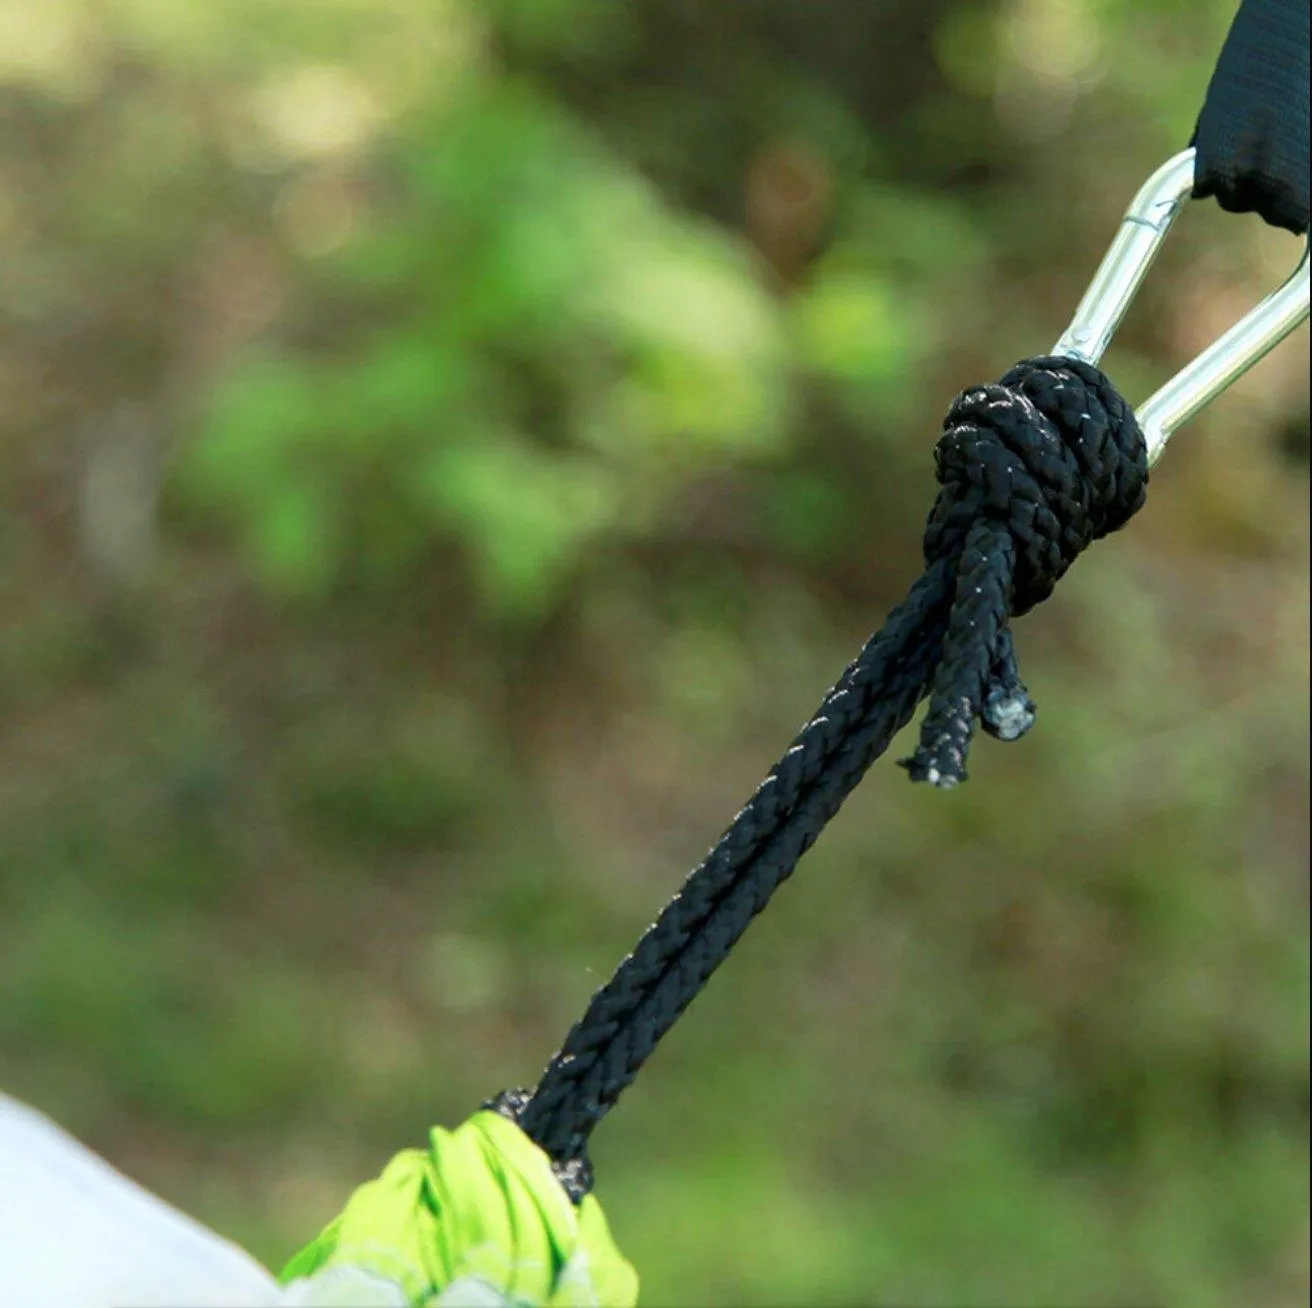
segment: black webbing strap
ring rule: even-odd
[[[1215,197],[1223,209],[1239,213],[1255,212],[1270,224],[1303,235],[1309,228],[1309,0],[1243,0],[1227,37],[1206,94],[1192,142],[1197,148],[1195,198]]]

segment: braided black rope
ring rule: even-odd
[[[1021,362],[997,384],[965,392],[954,401],[935,452],[940,490],[924,533],[925,572],[855,659],[722,837],[590,1004],[532,1092],[512,1091],[492,1101],[546,1151],[569,1192],[578,1199],[592,1187],[586,1149],[591,1132],[817,836],[928,692],[931,701],[915,755],[904,763],[913,778],[947,788],[963,781],[975,719],[1001,740],[1015,739],[1029,729],[1036,711],[1020,679],[1008,621],[1042,601],[1088,543],[1123,526],[1144,502],[1148,473],[1145,443],[1131,410],[1099,369],[1069,359],[1049,357]]]

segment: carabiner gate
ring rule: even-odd
[[[1097,366],[1194,184],[1195,152],[1192,147],[1168,160],[1144,183],[1127,210],[1118,233],[1084,295],[1069,326],[1052,351]],[[1171,434],[1259,361],[1309,316],[1310,287],[1308,246],[1291,276],[1146,401],[1135,413],[1146,440],[1149,466],[1156,463]]]

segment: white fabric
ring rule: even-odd
[[[165,1203],[111,1167],[43,1115],[0,1093],[0,1304],[7,1308],[240,1308],[270,1308],[287,1302],[275,1279],[244,1251]]]
[[[402,1287],[375,1274],[348,1267],[331,1268],[282,1288],[264,1268],[241,1249],[165,1203],[109,1165],[42,1114],[0,1093],[0,1308],[408,1308]],[[457,1297],[451,1304],[463,1308],[466,1301]],[[480,1308],[486,1299],[468,1300]]]

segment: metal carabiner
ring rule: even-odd
[[[1144,183],[1127,210],[1118,233],[1053,353],[1098,364],[1194,184],[1195,152],[1192,147],[1168,160]],[[1135,413],[1146,440],[1149,466],[1155,464],[1171,434],[1247,371],[1309,317],[1309,248],[1305,246],[1303,257],[1289,278],[1147,400]]]

